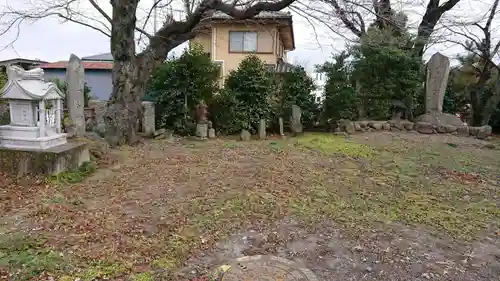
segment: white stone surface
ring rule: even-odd
[[[0,147],[16,149],[45,149],[67,143],[66,138],[66,134],[61,133],[62,100],[64,96],[54,83],[48,83],[43,80],[43,69],[35,69],[27,71],[17,66],[7,66],[8,83],[1,90],[0,97],[9,101],[11,125],[0,126]]]

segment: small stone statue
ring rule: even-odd
[[[207,106],[203,100],[202,100],[198,106],[197,107],[197,124],[206,124],[208,119],[207,117],[208,113]]]

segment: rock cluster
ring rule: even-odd
[[[400,131],[415,131],[424,134],[451,134],[463,136],[473,136],[479,139],[486,139],[492,134],[492,130],[491,126],[487,125],[479,127],[475,127],[463,125],[459,126],[451,125],[443,125],[439,124],[437,125],[427,122],[416,122],[414,123],[407,120],[372,121],[352,121],[343,119],[338,121],[338,127],[340,131],[350,134],[357,132],[382,131],[391,131],[395,132]]]

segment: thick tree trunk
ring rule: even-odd
[[[114,65],[113,72],[113,90],[108,108],[106,114],[107,141],[113,146],[121,145],[126,143],[130,145],[137,142],[138,122],[141,118],[142,106],[141,102],[144,95],[144,82],[140,80],[143,78],[138,75],[138,67],[134,61],[124,62],[117,61]]]

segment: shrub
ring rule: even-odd
[[[271,109],[269,101],[269,89],[271,85],[271,77],[269,72],[264,68],[264,64],[259,58],[254,55],[250,55],[243,59],[238,68],[230,73],[227,78],[225,84],[225,89],[212,105],[212,109],[215,125],[221,132],[230,134],[239,132],[242,129],[246,129],[252,132],[255,132],[260,119],[269,119]]]
[[[295,67],[289,72],[279,74],[275,74],[275,80],[278,86],[273,97],[273,117],[272,119],[275,123],[279,117],[288,118],[291,114],[291,108],[294,104],[300,107],[302,111],[302,116],[301,121],[306,128],[310,128],[314,126],[318,112],[318,106],[315,101],[315,97],[311,92],[316,88],[311,77],[309,77],[303,67],[298,66]]]
[[[155,110],[157,127],[171,129],[175,132],[181,134],[189,134],[193,133],[195,121],[196,106],[203,100],[207,103],[211,103],[214,94],[219,91],[220,68],[209,59],[205,54],[200,46],[195,45],[190,49],[186,50],[179,58],[170,60],[162,64],[154,73],[147,86],[147,94],[145,99],[155,102]]]
[[[52,77],[51,82],[55,83],[59,90],[66,96],[67,94],[68,83],[58,78],[53,78]],[[86,82],[85,81],[84,88],[84,107],[88,107],[88,103],[91,98],[91,88],[89,87],[88,86]]]
[[[324,87],[324,98],[322,108],[321,119],[325,125],[330,123],[332,119],[334,121],[341,119],[348,119],[352,120],[356,119],[358,114],[356,107],[358,100],[357,93],[352,81],[351,78],[352,71],[349,63],[346,61],[349,55],[345,52],[342,52],[333,56],[334,62],[328,62],[321,66],[318,66],[318,70],[323,72],[327,75],[327,80]]]

